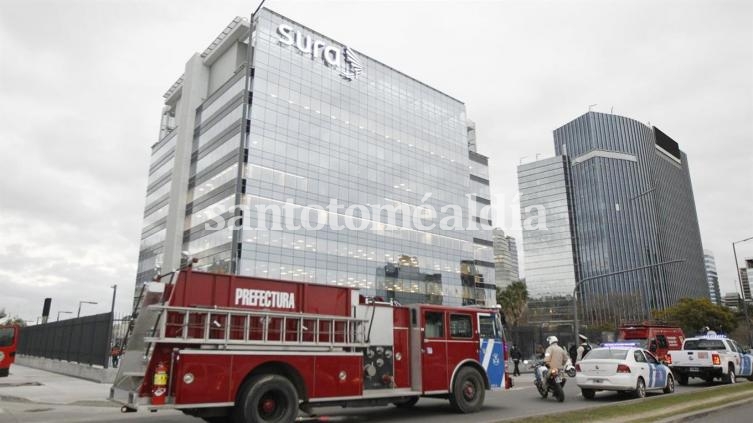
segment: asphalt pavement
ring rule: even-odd
[[[10,377],[0,379],[0,423],[23,422],[35,423],[52,422],[58,423],[79,422],[139,422],[194,423],[202,421],[175,411],[161,411],[157,413],[142,411],[135,413],[122,414],[118,405],[106,401],[110,385],[92,382],[25,367],[13,365]],[[334,407],[315,409],[317,415],[332,422],[355,423],[378,422],[403,423],[454,423],[461,422],[488,423],[502,421],[512,421],[525,417],[544,414],[554,414],[568,411],[609,405],[626,401],[626,399],[613,393],[598,393],[594,400],[584,400],[573,380],[569,380],[565,388],[566,399],[564,403],[559,403],[554,399],[541,399],[533,385],[533,375],[529,372],[515,378],[515,387],[506,391],[486,391],[485,407],[478,413],[463,416],[453,413],[447,400],[422,398],[414,408],[405,410],[392,407],[344,408]],[[696,391],[707,387],[706,382],[698,381],[686,386],[677,386],[677,392]],[[723,420],[728,423],[737,420]],[[662,394],[649,393],[649,396]],[[715,419],[705,421],[719,421]]]

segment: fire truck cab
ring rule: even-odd
[[[456,307],[422,304],[404,306],[361,296],[351,288],[196,272],[189,269],[148,285],[109,398],[123,405],[122,411],[173,408],[207,420],[231,418],[236,422],[293,422],[302,411],[323,406],[368,406],[393,404],[399,407],[411,407],[423,396],[448,398],[454,410],[466,414],[482,408],[486,390],[510,387],[505,370],[505,349],[502,323],[498,309]]]
[[[16,325],[11,325],[7,326],[0,326],[0,377],[5,377],[9,376],[9,371],[11,366],[15,360],[16,349],[17,347],[19,327]]]

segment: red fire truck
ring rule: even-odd
[[[18,337],[19,327],[16,325],[9,325],[7,326],[0,326],[0,377],[7,377],[11,366],[15,359]]]
[[[667,352],[674,350],[680,350],[685,338],[682,329],[678,327],[659,323],[643,322],[638,324],[625,324],[620,327],[618,333],[618,341],[637,341],[641,347],[649,350],[661,361],[666,361]]]
[[[503,389],[512,385],[504,367],[506,351],[501,317],[497,309],[416,304],[404,306],[358,295],[357,289],[199,272],[188,269],[165,276],[145,286],[139,313],[133,322],[119,371],[110,393],[110,399],[122,404],[122,411],[173,409],[211,421],[266,422],[293,422],[300,412],[323,406],[366,406],[394,404],[399,407],[411,407],[423,396],[447,398],[456,412],[471,413],[482,408],[486,389]]]

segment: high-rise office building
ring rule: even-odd
[[[555,158],[522,165],[519,170],[522,197],[526,190],[554,179],[567,187],[569,203],[568,213],[574,218],[569,228],[572,234],[575,262],[574,268],[564,267],[562,272],[577,275],[584,320],[594,323],[612,323],[650,318],[652,310],[666,308],[684,297],[708,297],[703,252],[686,156],[676,142],[657,128],[617,115],[589,112],[554,131]],[[560,285],[555,282],[557,278],[544,275],[538,287],[533,286],[529,276],[552,266],[528,262],[529,248],[527,238],[541,237],[538,230],[527,230],[524,226],[524,245],[527,281],[531,291],[546,291],[551,285],[561,291],[569,286],[571,296],[574,283]],[[553,162],[560,163],[564,176],[555,171],[524,180],[522,171]],[[564,197],[561,188],[551,193]],[[553,213],[562,221],[566,221],[561,213]],[[549,247],[541,242],[530,247],[535,249],[539,245]],[[551,202],[546,192],[540,195]],[[523,209],[523,220],[529,215]]]
[[[514,282],[519,280],[519,273],[517,253],[517,244],[515,238],[505,234],[503,230],[497,227],[493,231],[493,236],[495,264],[495,281],[498,288],[505,288]]]
[[[528,305],[530,322],[536,323],[569,320],[573,318],[571,297],[577,280],[577,254],[574,237],[574,215],[571,207],[569,174],[565,171],[569,164],[566,156],[558,156],[518,166],[518,178],[523,236],[522,243],[526,283],[530,299]]]
[[[482,229],[481,223],[492,225],[485,207],[491,203],[487,157],[476,152],[475,125],[467,119],[464,103],[355,50],[269,10],[261,9],[249,20],[236,17],[204,51],[189,58],[183,75],[167,90],[158,142],[153,146],[135,291],[159,269],[165,271],[179,266],[183,250],[199,261],[194,268],[211,271],[363,288],[365,295],[379,295],[405,302],[424,301],[448,304],[494,303],[494,269],[491,230]],[[454,215],[466,230],[448,229],[439,224]]]
[[[712,251],[704,249],[704,261],[706,273],[706,278],[710,302],[721,306],[721,297],[714,255]]]

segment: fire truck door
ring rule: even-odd
[[[445,315],[443,311],[422,310],[423,329],[424,329],[421,349],[422,383],[423,392],[427,393],[435,391],[448,392],[447,349]]]
[[[497,327],[500,323],[496,321],[494,314],[478,313],[479,340],[480,344],[479,353],[479,360],[486,371],[490,384],[492,390],[504,389],[504,359],[503,346],[501,338],[501,327]]]

